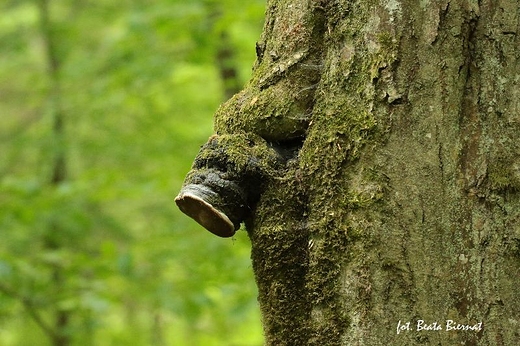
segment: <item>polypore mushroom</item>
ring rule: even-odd
[[[188,174],[181,190],[175,201],[181,211],[192,218],[209,231],[216,235],[223,237],[232,237],[240,227],[241,222],[245,219],[260,195],[263,184],[268,177],[273,175],[276,169],[284,159],[261,137],[240,135],[215,135],[202,147],[194,162],[192,169]]]
[[[237,228],[231,220],[223,211],[219,210],[219,202],[222,202],[220,196],[208,187],[200,184],[190,184],[183,187],[175,201],[181,211],[192,218],[209,231],[216,235],[223,237],[230,237],[234,235]]]

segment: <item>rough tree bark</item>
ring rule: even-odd
[[[201,152],[195,170],[218,169],[221,179],[239,185],[249,212],[244,220],[252,243],[252,254],[267,345],[512,345],[520,343],[520,140],[520,52],[519,25],[520,3],[515,0],[447,1],[268,0],[265,24],[257,49],[258,56],[252,79],[244,89],[219,108],[215,116],[215,138],[225,146],[221,162]],[[263,168],[258,147],[279,154],[279,159]],[[256,150],[251,156],[246,145],[238,145],[234,154],[232,137]],[[213,225],[215,214],[204,215],[202,221]],[[255,179],[241,184],[244,170]],[[250,174],[251,166],[260,167],[261,174]],[[224,235],[232,235],[233,226]]]

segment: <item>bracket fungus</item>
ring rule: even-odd
[[[237,135],[213,135],[199,152],[190,171],[187,175],[182,188],[175,201],[181,211],[196,221],[210,232],[221,237],[232,237],[240,227],[241,222],[246,219],[261,193],[265,181],[272,177],[285,160],[281,153],[259,136],[241,134]]]
[[[190,183],[184,186],[175,200],[180,210],[184,213],[192,218],[209,231],[216,235],[223,237],[231,237],[239,227],[241,221],[237,216],[244,213],[240,210],[244,206],[241,202],[235,203],[228,203],[211,187],[201,182],[200,184],[194,183]]]

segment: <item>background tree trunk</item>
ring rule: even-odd
[[[47,66],[50,83],[49,92],[49,110],[53,117],[53,130],[54,152],[51,170],[51,175],[49,183],[51,187],[57,188],[67,180],[67,168],[65,154],[64,114],[61,104],[61,96],[60,73],[61,66],[56,45],[50,13],[50,0],[39,0],[38,2],[40,13],[41,29],[46,52]],[[50,335],[53,346],[66,346],[70,345],[70,333],[68,329],[70,325],[71,315],[71,311],[57,306],[53,310],[54,320],[52,326],[53,331]],[[63,236],[63,228],[55,222],[51,222],[49,226],[50,232],[45,237],[45,247],[51,251],[59,251],[61,247],[60,235]],[[62,264],[52,265],[51,273],[51,281],[59,295],[64,293],[66,285],[66,279]]]
[[[520,303],[520,142],[520,82],[519,2],[510,0],[400,2],[396,1],[346,1],[270,0],[263,35],[257,46],[258,58],[252,79],[245,89],[221,107],[215,117],[216,134],[256,133],[278,148],[298,146],[299,152],[268,183],[246,224],[252,243],[252,254],[267,345],[413,345],[417,344],[514,345],[520,341],[519,319]],[[448,319],[475,330],[447,330]],[[442,330],[419,330],[420,320]]]

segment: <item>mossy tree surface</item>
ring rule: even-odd
[[[263,184],[264,190],[246,223],[252,243],[252,254],[267,345],[457,345],[512,345],[520,343],[520,140],[520,40],[519,23],[520,5],[516,0],[448,1],[351,1],[268,0],[266,24],[257,48],[258,57],[250,83],[216,112],[215,129],[218,135],[253,134],[278,147],[302,145],[297,154]],[[446,331],[446,320],[472,326],[482,321],[480,330]],[[417,331],[417,320],[439,324],[444,330]],[[398,322],[411,321],[410,329],[397,333]]]

